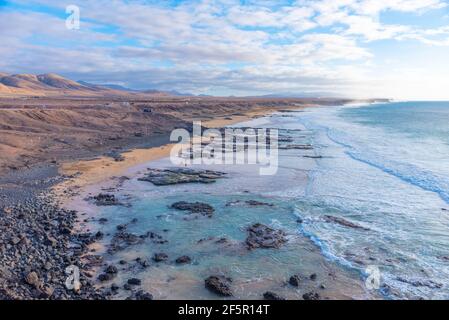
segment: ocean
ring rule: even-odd
[[[314,131],[314,143],[321,146],[321,153],[327,157],[319,160],[317,168],[311,172],[306,196],[297,205],[297,214],[304,218],[303,230],[321,247],[326,256],[361,271],[368,265],[378,266],[382,277],[382,293],[388,298],[414,298],[449,299],[447,288],[449,282],[449,266],[447,258],[449,253],[449,145],[449,102],[396,102],[394,103],[338,107],[309,111],[300,121],[310,130]],[[371,230],[367,232],[357,230],[351,231],[344,227],[336,227],[323,222],[320,217],[329,213],[358,223]]]
[[[168,242],[163,244],[143,243],[105,258],[116,265],[120,260],[133,261],[137,258],[150,260],[155,252],[168,253],[169,261],[165,263],[152,263],[147,270],[134,265],[124,269],[115,281],[124,283],[129,276],[142,277],[144,288],[160,299],[205,299],[218,298],[204,288],[204,279],[212,274],[221,274],[232,278],[236,298],[260,299],[265,291],[274,291],[289,299],[299,299],[305,292],[316,291],[324,298],[448,299],[449,276],[449,102],[395,102],[393,103],[309,108],[301,111],[280,113],[236,125],[243,127],[250,126],[282,129],[281,133],[289,135],[296,144],[312,144],[313,150],[279,150],[279,172],[273,176],[260,176],[253,166],[203,166],[207,168],[227,172],[228,176],[211,185],[191,184],[159,187],[137,179],[148,168],[164,168],[172,166],[166,158],[135,168],[134,175],[118,191],[117,196],[131,205],[103,208],[99,216],[109,219],[107,226],[93,225],[92,229],[102,230],[109,235],[103,241],[106,248],[117,226],[137,217],[137,222],[128,224],[129,233],[141,234],[151,231],[162,235]],[[289,241],[279,249],[242,250],[247,227],[258,222],[287,232]],[[170,204],[180,200],[205,202],[216,208],[213,218],[185,220],[185,213],[170,209]],[[378,288],[366,288],[365,281],[373,268],[379,270],[380,284]],[[299,288],[293,288],[286,283],[292,274],[301,274],[304,280]],[[173,263],[174,258],[182,255],[192,256],[192,264],[180,266]],[[263,201],[271,206],[246,206],[246,200]],[[311,274],[316,274],[316,280],[310,280]],[[126,297],[126,292],[116,297]]]

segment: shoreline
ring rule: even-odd
[[[91,232],[89,224],[97,219],[96,212],[99,208],[94,205],[84,200],[105,191],[118,190],[123,182],[119,177],[124,175],[135,177],[137,171],[150,162],[161,159],[167,156],[170,148],[170,145],[148,149],[138,149],[123,154],[125,161],[116,162],[111,159],[99,159],[88,162],[88,164],[79,163],[69,168],[78,170],[85,169],[84,173],[79,177],[74,177],[76,182],[71,185],[63,184],[61,189],[56,189],[58,193],[65,188],[74,188],[78,191],[71,197],[63,196],[62,206],[84,212],[88,218],[76,226],[79,231]],[[219,125],[224,126],[244,122],[263,115],[255,115],[247,116],[239,121],[231,121],[222,119],[212,122],[215,126]],[[106,249],[102,246],[95,243],[89,246],[90,251],[94,251],[96,255],[104,256]],[[97,171],[93,177],[88,175],[96,168],[97,164],[102,164],[102,169],[101,174]],[[101,267],[96,267],[94,273],[98,276],[101,272]],[[345,297],[335,292],[335,298],[344,298]],[[108,289],[101,286],[99,281],[96,288]],[[290,110],[301,110],[305,107],[297,108],[297,107]],[[75,173],[66,170],[64,174]],[[319,255],[324,262],[324,256],[320,253]],[[333,265],[330,261],[328,265]],[[264,115],[269,116],[271,113]],[[207,125],[212,126],[209,122]],[[61,184],[57,187],[61,188]]]
[[[100,289],[94,279],[99,267],[99,261],[94,260],[103,249],[97,242],[101,235],[92,233],[88,225],[99,208],[94,207],[88,208],[87,196],[115,187],[121,183],[120,177],[134,171],[151,161],[158,161],[168,155],[170,145],[164,144],[150,148],[130,148],[122,153],[123,161],[115,161],[113,157],[101,156],[92,159],[61,163],[57,171],[55,165],[32,166],[29,170],[20,171],[20,175],[12,174],[10,182],[4,179],[2,183],[8,183],[20,192],[10,189],[11,196],[6,193],[11,187],[7,184],[1,195],[11,202],[3,210],[16,225],[26,211],[31,222],[39,217],[36,213],[42,214],[44,224],[48,225],[46,231],[40,230],[44,239],[50,234],[58,240],[59,244],[55,244],[56,248],[46,245],[52,241],[41,243],[38,237],[33,236],[27,240],[25,234],[34,228],[33,223],[26,227],[18,224],[23,235],[18,241],[34,248],[43,255],[54,261],[55,271],[60,280],[54,284],[48,276],[45,264],[36,263],[35,267],[20,269],[20,273],[14,276],[4,273],[0,274],[0,298],[9,299],[110,299],[110,294]],[[263,117],[282,110],[299,110],[309,107],[320,107],[320,104],[285,107],[261,108],[231,118],[225,115],[203,121],[203,125],[211,127],[222,127],[251,120],[259,117]],[[62,285],[66,276],[64,269],[68,264],[56,260],[63,256],[75,256],[80,258],[72,261],[82,269],[81,276],[83,287],[78,293],[65,289]],[[56,220],[67,226],[67,232],[62,236],[60,224],[49,224],[50,213],[56,215]],[[26,278],[34,269],[39,278],[38,282]],[[5,233],[3,242],[14,241],[9,238],[9,233]],[[7,247],[8,251],[20,250],[20,246]],[[80,247],[76,250],[70,247],[74,241]],[[1,267],[9,269],[7,260]],[[28,187],[24,190],[25,180]],[[50,287],[55,290],[43,290]],[[11,289],[15,287],[21,290]]]
[[[77,232],[75,227],[80,218],[77,212],[62,208],[49,190],[35,192],[19,203],[3,208],[0,242],[0,250],[2,254],[2,260],[0,264],[0,300],[102,300],[107,297],[94,287],[88,265],[82,262],[82,257],[89,252],[89,245],[95,241],[95,237],[86,233]],[[66,287],[66,282],[68,278],[67,270],[68,266],[79,269],[80,290],[71,290]]]
[[[150,159],[157,159],[166,155],[169,147],[156,136],[156,147],[151,148],[135,147],[133,142],[124,153],[128,160],[118,164],[111,158],[101,156],[88,160],[80,160],[73,162],[64,162],[63,166],[67,166],[73,170],[68,176],[60,170],[60,163],[47,161],[32,164],[27,168],[22,168],[4,172],[0,180],[0,199],[5,200],[0,206],[1,230],[0,243],[0,251],[4,257],[0,263],[0,299],[26,300],[31,299],[104,299],[108,297],[95,288],[92,271],[98,262],[86,260],[96,251],[96,236],[81,226],[87,221],[86,213],[69,209],[66,205],[83,188],[98,182],[106,181],[129,167],[146,162]],[[239,115],[229,120],[226,114],[207,122],[218,124],[230,124],[262,115],[268,110],[275,111],[281,106],[270,108],[259,106],[243,115]],[[81,268],[80,279],[82,286],[78,293],[65,288],[64,284],[67,277],[65,270],[72,262]],[[83,176],[80,185],[72,180],[77,177],[75,166],[84,164],[87,174]],[[100,162],[106,171],[97,172],[96,168]],[[84,158],[85,154],[76,154],[75,158]],[[118,150],[112,143],[108,150]],[[104,148],[93,153],[100,154]]]
[[[60,175],[70,177],[63,182],[51,187],[53,191],[62,204],[67,204],[74,193],[68,190],[79,190],[96,184],[100,185],[97,189],[107,186],[112,178],[121,176],[128,170],[145,163],[167,157],[173,144],[167,143],[161,145],[148,148],[135,148],[119,153],[123,157],[121,161],[117,161],[111,157],[102,156],[92,159],[80,160],[73,162],[65,162],[60,165],[58,169]],[[250,111],[243,115],[235,116],[231,119],[227,119],[229,116],[221,116],[214,119],[205,120],[201,122],[204,127],[213,128],[219,128],[244,122],[257,118],[267,116],[281,110],[301,110],[312,107],[320,107],[316,105],[306,105],[277,108],[262,108],[258,110]]]
[[[98,207],[89,203],[85,198],[111,188],[117,188],[120,182],[116,179],[134,169],[134,175],[137,168],[150,162],[168,157],[172,144],[168,143],[148,148],[132,148],[121,153],[122,161],[115,161],[112,157],[103,156],[91,159],[62,163],[57,170],[57,176],[62,177],[62,181],[58,181],[48,187],[48,192],[51,196],[51,202],[55,205],[55,210],[63,212],[67,211],[77,213],[71,228],[73,234],[80,235],[85,244],[83,250],[80,254],[80,262],[85,268],[82,273],[83,284],[82,291],[87,291],[87,297],[95,297],[95,299],[108,299],[109,295],[104,293],[96,280],[92,282],[92,278],[100,269],[97,262],[91,260],[105,252],[105,248],[100,245],[89,228],[88,223],[94,219]],[[211,120],[202,121],[202,125],[211,128],[223,127],[265,116],[277,112],[279,108],[262,108],[261,110],[253,111],[228,120],[225,115]],[[305,106],[283,107],[284,110],[302,110]]]

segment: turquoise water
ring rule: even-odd
[[[142,278],[146,289],[160,299],[207,299],[218,298],[204,289],[204,279],[209,275],[219,273],[233,278],[236,298],[259,299],[264,291],[271,290],[291,299],[299,299],[305,291],[318,291],[323,298],[369,298],[381,296],[393,299],[421,298],[432,299],[448,299],[449,275],[449,102],[402,102],[383,104],[314,108],[301,112],[279,114],[240,125],[273,128],[301,130],[287,132],[299,144],[311,143],[315,150],[280,150],[278,173],[274,176],[260,176],[257,169],[249,166],[215,166],[206,168],[228,172],[228,177],[211,185],[183,185],[159,187],[137,180],[139,173],[124,185],[117,196],[130,202],[132,206],[106,208],[100,213],[110,221],[100,228],[112,235],[116,226],[137,217],[137,222],[129,225],[129,231],[139,235],[152,230],[168,240],[168,244],[155,244],[148,241],[107,258],[116,263],[121,259],[131,261],[115,281],[121,283],[131,276]],[[280,249],[248,251],[242,247],[246,234],[245,227],[258,222],[287,231],[289,242]],[[213,218],[186,220],[185,213],[170,209],[170,204],[179,200],[207,202],[216,208]],[[144,270],[130,263],[138,257],[150,260],[155,252],[167,252],[170,261],[161,264],[151,263],[150,268]],[[377,267],[381,275],[379,290],[368,290],[364,285],[367,269]],[[296,288],[286,285],[289,276],[296,273],[306,276],[317,272],[319,281],[305,281],[302,287]],[[226,204],[237,200],[257,200],[272,203],[272,207],[252,207],[241,204],[230,206]],[[353,228],[329,221],[326,216],[342,218],[364,228]],[[193,258],[193,264],[179,266],[172,261],[185,253]],[[145,167],[162,168],[170,166],[169,160],[155,161]],[[222,238],[228,239],[225,244],[215,242]],[[120,292],[118,298],[126,297],[127,292]],[[317,160],[303,156],[323,156]],[[110,236],[103,241],[107,246]],[[322,283],[327,289],[319,289]]]
[[[319,291],[322,297],[357,298],[370,297],[360,285],[359,276],[356,272],[341,272],[338,267],[324,260],[318,247],[298,233],[298,224],[291,201],[282,201],[272,197],[267,198],[254,195],[222,194],[190,194],[151,198],[143,198],[133,201],[131,208],[112,207],[104,210],[101,215],[109,220],[103,231],[110,235],[114,234],[116,225],[129,223],[131,218],[138,220],[128,225],[128,231],[138,235],[151,231],[160,234],[169,243],[159,244],[146,241],[108,257],[109,262],[119,266],[119,261],[125,259],[128,263],[113,282],[124,284],[129,277],[137,277],[143,280],[143,288],[155,295],[159,299],[215,299],[220,298],[204,289],[204,279],[211,275],[220,274],[233,279],[232,285],[235,299],[261,299],[264,292],[273,291],[289,299],[301,299],[302,294],[314,290]],[[286,231],[288,242],[279,249],[259,249],[250,251],[245,248],[246,228],[257,222]],[[212,205],[216,210],[212,218],[202,217],[190,220],[185,212],[170,209],[170,205],[177,201],[201,201]],[[300,289],[287,285],[289,277],[295,274],[302,274],[305,278]],[[168,253],[169,261],[157,264],[151,260],[153,255],[160,252]],[[192,264],[176,265],[173,260],[185,254],[192,258]],[[243,201],[257,199],[273,206],[248,206]],[[144,269],[133,263],[138,257],[148,261],[151,267]],[[129,293],[124,290],[116,298],[126,298]],[[306,279],[313,273],[317,274],[317,281]],[[324,284],[326,290],[320,288]]]
[[[417,140],[428,139],[435,139],[447,144],[449,144],[449,102],[439,102],[400,102],[384,104],[379,104],[366,107],[356,108],[348,108],[341,112],[341,116],[350,121],[369,126],[376,127],[381,127],[393,133],[406,134],[409,138]]]
[[[275,176],[260,176],[258,166],[204,166],[209,169],[227,172],[227,177],[211,185],[189,184],[157,187],[148,182],[137,181],[147,168],[164,168],[172,166],[169,160],[165,159],[145,165],[115,193],[123,201],[131,205],[102,208],[97,218],[108,218],[106,225],[94,225],[93,228],[102,230],[107,235],[103,241],[106,248],[118,225],[128,223],[134,219],[138,221],[129,224],[128,231],[138,235],[151,231],[161,235],[169,243],[157,244],[148,239],[113,255],[106,254],[106,260],[120,267],[119,276],[113,281],[121,286],[131,277],[137,277],[143,280],[142,287],[159,299],[215,299],[220,298],[204,288],[204,279],[211,275],[220,274],[233,279],[232,285],[235,299],[261,299],[264,292],[273,291],[288,299],[301,299],[303,294],[312,291],[318,292],[322,298],[370,298],[377,295],[365,289],[362,275],[357,270],[344,268],[324,257],[319,247],[301,233],[296,212],[296,200],[305,196],[309,171],[316,166],[315,159],[301,157],[314,154],[314,150],[280,150],[279,169]],[[246,228],[255,223],[261,223],[286,232],[288,242],[279,249],[259,249],[248,251],[244,244],[247,235]],[[241,126],[252,125],[259,127],[277,127],[285,129],[301,129],[301,131],[281,131],[292,137],[295,143],[305,144],[313,142],[313,133],[305,129],[298,119],[299,113],[286,117],[282,115],[255,120]],[[185,212],[171,209],[169,205],[178,201],[198,201],[210,204],[216,209],[212,218],[189,219]],[[288,279],[295,274],[300,274],[304,279],[299,289],[288,285]],[[168,261],[161,263],[152,262],[152,256],[160,251],[169,255]],[[173,261],[181,255],[189,255],[192,259],[192,264],[178,265]],[[245,200],[255,200],[271,204],[272,206],[252,206],[245,204]],[[145,269],[134,262],[137,257],[149,261],[149,267]],[[115,298],[126,298],[130,293],[122,289]],[[122,267],[117,263],[122,259],[129,262]],[[308,278],[313,274],[317,275],[316,281]],[[218,241],[226,238],[226,242]]]
[[[404,102],[384,104],[333,108],[310,112],[301,119],[309,129],[314,131],[315,142],[325,146],[321,152],[330,158],[319,160],[317,169],[311,172],[307,196],[298,203],[297,211],[305,220],[304,231],[321,246],[324,253],[331,259],[350,265],[363,271],[369,265],[379,266],[382,276],[382,291],[388,298],[422,298],[445,299],[449,298],[447,291],[449,280],[449,265],[446,258],[449,254],[449,213],[448,209],[449,193],[449,147],[448,143],[449,121],[449,102]],[[356,222],[371,230],[366,232],[336,226],[323,222],[322,216],[329,213]]]

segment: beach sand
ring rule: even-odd
[[[96,194],[113,190],[117,192],[122,189],[120,177],[125,176],[134,178],[148,167],[149,163],[153,166],[164,166],[168,161],[163,159],[168,156],[172,145],[166,145],[145,149],[136,149],[123,153],[123,161],[116,161],[108,157],[62,164],[60,173],[73,177],[54,187],[55,193],[59,194],[59,199],[64,207],[79,212],[83,212],[83,217],[75,228],[80,232],[95,232],[95,222],[98,218],[99,208],[85,199]],[[309,266],[304,272],[317,272],[321,280],[332,285],[326,285],[325,298],[330,299],[377,298],[365,293],[361,280],[342,271],[335,265],[324,258],[316,247],[307,238],[298,238],[299,242],[290,244],[301,250],[300,256]],[[183,299],[194,296],[214,300],[214,296],[204,296],[204,289],[193,274],[179,271],[171,267],[166,270],[162,268],[152,268],[150,273],[143,275],[143,281],[142,288],[154,294],[157,299]],[[287,287],[277,287],[276,283],[283,283],[283,275],[273,275],[273,277],[246,282],[236,282],[235,286],[238,290],[237,298],[256,299],[260,298],[260,291],[267,290],[275,286],[280,294],[289,299],[300,299],[303,295],[298,291],[293,291]],[[219,118],[201,122],[203,126],[218,128],[251,120],[260,117],[269,115],[278,110],[271,110],[267,113],[253,112],[230,119]],[[146,250],[130,248],[119,255],[123,260],[132,261],[147,254]],[[107,243],[94,243],[88,248],[96,254],[105,255],[111,259],[106,253]],[[299,189],[307,184],[307,172],[298,173],[295,183]],[[241,185],[245,176],[234,171],[235,177],[229,187]],[[115,281],[126,282],[126,278],[130,276],[125,272],[119,274]],[[309,282],[302,290],[312,290],[315,286],[313,282]],[[274,179],[273,184],[268,183],[266,188],[276,188],[279,179]],[[125,291],[115,296],[116,299],[123,299],[127,297]],[[250,183],[245,184],[245,188],[252,189],[258,181],[252,181],[252,188]],[[101,268],[96,268],[92,271],[97,277],[101,272]],[[97,287],[104,290],[108,288],[98,283]],[[126,193],[133,192],[134,184],[131,190],[124,188]],[[264,178],[258,177],[262,183]],[[245,254],[245,250],[237,255]],[[117,263],[115,256],[113,262]]]
[[[147,148],[138,148],[122,153],[123,161],[115,161],[113,158],[104,156],[92,159],[69,162],[65,162],[60,165],[59,170],[60,174],[70,178],[53,187],[53,191],[62,203],[67,203],[70,199],[72,193],[68,190],[81,190],[86,187],[98,184],[97,189],[103,188],[111,183],[110,179],[114,177],[118,177],[122,175],[129,169],[133,167],[169,156],[173,144],[162,145],[162,146]],[[231,117],[227,116],[220,116],[213,119],[202,120],[198,118],[191,118],[192,121],[201,121],[202,126],[210,128],[219,128],[247,121],[277,112],[280,108],[270,108],[265,107],[258,108],[247,113]],[[283,107],[282,110],[302,110],[310,105]]]

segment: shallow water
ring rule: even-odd
[[[298,299],[308,290],[316,290],[322,283],[328,288],[319,294],[345,297],[349,297],[352,292],[353,280],[345,275],[338,280],[340,287],[337,293],[333,293],[338,283],[329,276],[339,272],[336,267],[324,261],[316,246],[302,236],[298,235],[296,218],[289,204],[262,198],[256,199],[268,201],[275,206],[271,207],[264,206],[254,207],[235,201],[254,200],[255,196],[231,195],[220,196],[214,195],[190,195],[167,197],[160,199],[145,199],[133,202],[133,207],[123,216],[123,209],[110,209],[106,216],[115,218],[109,222],[111,226],[129,221],[129,217],[138,218],[138,222],[129,226],[128,231],[138,234],[142,234],[148,231],[155,231],[169,241],[167,244],[153,244],[147,242],[117,254],[113,258],[116,263],[121,259],[132,261],[138,257],[149,260],[152,266],[145,270],[133,267],[124,276],[129,278],[133,273],[137,277],[144,279],[144,288],[161,299],[167,298],[190,299],[207,299],[218,298],[204,289],[204,279],[213,274],[222,274],[233,279],[234,298],[260,299],[264,291],[271,290],[291,299]],[[261,249],[249,251],[243,246],[246,236],[245,228],[257,222],[285,230],[288,234],[288,243],[280,249]],[[212,218],[202,217],[191,220],[186,213],[168,208],[171,203],[182,200],[189,201],[202,201],[213,205],[216,211]],[[316,281],[306,280],[299,290],[285,284],[290,276],[302,272],[306,277],[313,273],[319,274]],[[152,254],[163,251],[169,255],[169,262],[155,263],[151,261]],[[194,260],[191,264],[180,266],[173,263],[176,258],[187,254]],[[358,287],[356,294],[360,295],[364,291]],[[227,239],[226,243],[220,243],[220,239]]]
[[[383,292],[387,297],[448,299],[449,264],[446,258],[449,254],[449,213],[443,209],[448,208],[449,180],[449,147],[448,143],[449,121],[449,103],[422,103],[409,102],[355,107],[331,108],[307,113],[301,120],[314,133],[315,143],[327,146],[321,152],[328,157],[318,160],[318,166],[311,173],[307,196],[297,204],[297,214],[305,219],[304,232],[314,238],[328,257],[362,270],[368,265],[377,265],[382,273]],[[356,222],[371,230],[367,232],[331,225],[322,220],[322,216],[330,213]]]
[[[297,144],[313,143],[314,150],[280,150],[279,170],[275,176],[260,176],[256,166],[215,166],[206,168],[227,172],[229,176],[211,185],[194,184],[160,187],[136,180],[148,168],[167,168],[171,163],[166,159],[141,166],[134,177],[123,185],[117,196],[133,205],[129,207],[112,207],[101,210],[101,215],[110,219],[105,227],[113,235],[115,226],[137,218],[138,222],[129,226],[129,231],[138,234],[153,230],[168,240],[168,244],[157,245],[147,242],[106,258],[115,263],[121,259],[129,261],[114,281],[122,285],[131,275],[143,279],[143,287],[160,299],[205,299],[218,298],[204,288],[204,279],[213,274],[221,274],[232,277],[236,298],[260,299],[263,292],[271,290],[291,299],[298,299],[307,291],[317,291],[324,298],[407,298],[448,299],[449,267],[449,211],[448,198],[449,191],[448,132],[448,104],[395,103],[382,105],[311,108],[305,112],[285,113],[241,124],[247,126],[301,130],[280,132],[292,136]],[[246,227],[257,222],[285,230],[289,235],[289,242],[279,249],[247,251],[242,245],[246,236]],[[213,217],[185,221],[185,213],[170,209],[169,205],[179,200],[207,202],[217,209]],[[381,274],[380,290],[370,291],[364,286],[367,268],[378,267]],[[297,272],[306,278],[313,273],[318,273],[317,281],[305,280],[298,289],[285,284],[289,277]],[[238,200],[257,200],[272,203],[272,207],[265,206],[253,207],[242,204],[226,206]],[[170,261],[164,263],[150,262],[155,252],[167,252]],[[179,266],[172,262],[178,257],[186,254],[193,258],[193,264]],[[144,270],[131,261],[138,257],[149,260],[151,266]],[[356,228],[330,221],[326,216],[341,218],[361,228]],[[120,291],[116,298],[125,298],[130,292]],[[324,156],[319,159],[305,158],[304,155]],[[227,238],[227,244],[215,242],[221,238]],[[327,289],[320,289],[322,283]]]
[[[259,176],[259,167],[244,165],[203,167],[209,169],[227,172],[227,176],[211,185],[191,184],[157,187],[148,182],[137,181],[147,168],[164,168],[172,166],[167,159],[152,162],[137,169],[135,176],[124,184],[117,194],[121,200],[130,203],[130,208],[122,206],[103,208],[97,218],[105,217],[109,220],[105,226],[93,225],[92,229],[100,229],[109,235],[102,241],[106,248],[117,226],[137,218],[137,222],[129,224],[128,231],[138,235],[151,231],[168,240],[168,244],[157,244],[147,241],[106,257],[108,262],[118,265],[118,261],[125,260],[129,263],[123,266],[114,282],[122,286],[129,277],[137,277],[143,280],[143,288],[153,294],[158,299],[213,299],[220,298],[204,288],[204,279],[211,275],[220,274],[233,278],[234,298],[251,299],[261,299],[264,292],[271,290],[288,299],[300,299],[304,293],[312,291],[318,292],[322,298],[368,298],[379,297],[375,292],[370,292],[365,288],[362,275],[356,270],[344,268],[324,258],[319,247],[302,234],[296,213],[297,207],[296,200],[305,197],[309,171],[316,166],[315,160],[302,156],[315,154],[315,150],[280,150],[280,164],[277,174],[273,176]],[[255,223],[262,223],[285,231],[288,235],[288,242],[279,249],[263,249],[249,250],[243,245],[247,235],[246,228]],[[288,135],[294,138],[295,143],[305,144],[312,142],[313,136],[298,120],[299,113],[275,116],[239,124],[243,127],[250,125],[257,127],[279,127],[285,129],[301,129],[301,131],[289,131]],[[169,208],[171,204],[178,201],[198,201],[208,203],[216,209],[212,218],[188,219],[187,213]],[[287,281],[293,274],[300,274],[304,279],[298,289],[289,285]],[[151,257],[158,252],[168,253],[169,261],[161,263],[152,262]],[[194,262],[187,265],[175,265],[174,260],[181,255],[189,255]],[[245,204],[245,200],[258,200],[272,205],[252,206]],[[144,268],[134,262],[137,257],[149,261],[150,267]],[[115,298],[126,298],[130,293],[123,289]],[[309,280],[310,274],[317,274],[317,280]],[[224,237],[227,243],[216,242]]]

